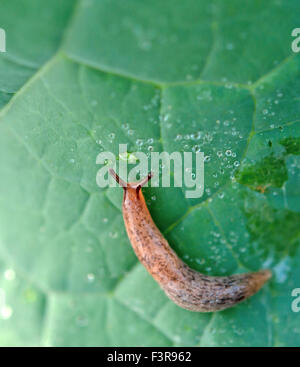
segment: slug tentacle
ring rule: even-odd
[[[223,277],[213,276],[206,276],[190,268],[179,258],[158,229],[152,219],[140,188],[151,179],[152,175],[151,173],[144,179],[139,182],[133,183],[126,183],[112,170],[108,171],[124,189],[123,210],[123,217],[128,236],[135,252],[140,261],[165,292],[168,297],[181,307],[193,311],[207,312],[216,311],[231,307],[256,293],[271,276],[271,272],[266,270]]]

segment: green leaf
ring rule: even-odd
[[[0,4],[0,27],[5,30],[6,36],[6,53],[0,53],[0,107],[9,100],[30,77],[47,61],[52,57],[60,46],[64,33],[65,28],[69,21],[74,5],[73,0],[63,0],[65,1],[54,0],[48,3],[42,4],[37,0],[2,0]]]
[[[0,285],[0,346],[36,346],[41,345],[41,339],[45,315],[46,299],[42,292],[22,275],[17,274],[11,267],[1,260],[0,265],[1,276]]]
[[[292,311],[292,289],[299,288],[300,270],[300,161],[299,150],[300,128],[300,56],[291,52],[291,30],[296,27],[300,6],[298,0],[261,2],[246,0],[241,8],[240,1],[169,0],[161,1],[120,0],[53,1],[43,5],[36,0],[0,2],[0,27],[6,29],[8,52],[0,57],[0,172],[0,326],[0,345],[105,346],[300,346],[299,313]],[[121,211],[122,193],[120,188],[100,189],[96,183],[96,156],[103,151],[118,153],[119,143],[128,144],[128,151],[203,151],[205,155],[205,194],[199,199],[185,199],[185,188],[147,188],[143,190],[153,218],[179,256],[194,269],[210,275],[223,275],[266,268],[274,270],[272,280],[255,296],[234,308],[216,313],[194,313],[181,309],[171,302],[137,260],[125,232]]]

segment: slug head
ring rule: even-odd
[[[124,190],[124,199],[127,194],[131,196],[132,198],[134,197],[139,198],[140,191],[143,186],[153,177],[153,173],[149,172],[147,176],[143,179],[137,182],[128,183],[121,179],[117,173],[112,169],[109,169],[109,173]]]

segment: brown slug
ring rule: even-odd
[[[144,179],[139,182],[133,183],[125,183],[111,168],[109,171],[114,178],[124,189],[123,208],[123,217],[128,236],[135,252],[141,262],[152,276],[159,284],[169,298],[179,306],[188,310],[202,312],[206,312],[219,311],[231,307],[255,294],[271,276],[270,270],[263,270],[256,272],[232,275],[233,276],[206,276],[192,269],[181,260],[178,257],[156,226],[152,219],[140,188],[151,179],[152,175],[151,173]]]

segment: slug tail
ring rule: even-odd
[[[268,270],[263,270],[253,273],[249,274],[247,294],[247,297],[249,297],[257,292],[272,276],[272,275],[271,271],[267,269]]]

